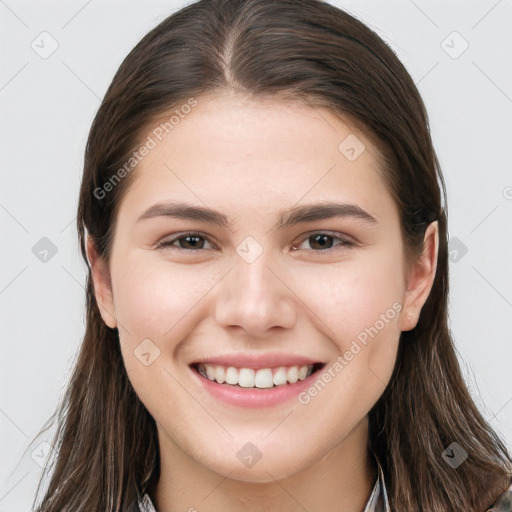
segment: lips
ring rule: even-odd
[[[276,352],[275,353],[257,354],[238,353],[207,357],[189,364],[191,368],[198,372],[202,377],[217,384],[233,386],[240,388],[253,388],[264,389],[278,387],[304,380],[326,364],[322,362],[302,355]]]
[[[233,406],[247,408],[263,408],[277,406],[291,400],[310,385],[312,380],[317,378],[315,374],[327,364],[322,360],[295,354],[274,352],[262,354],[234,353],[215,356],[205,356],[190,363],[189,366],[200,386],[215,399]]]
[[[276,355],[261,357],[251,357],[237,353],[236,357],[221,356],[214,358],[204,358],[203,361],[220,362],[224,363],[218,365],[201,362],[196,362],[189,365],[195,381],[213,398],[220,403],[227,404],[231,407],[250,408],[266,408],[277,407],[293,400],[303,391],[308,388],[321,370],[326,364],[322,362],[316,362],[312,364],[296,365],[290,365],[291,362],[310,363],[312,359],[299,356],[290,356]],[[217,371],[224,373],[224,380],[227,376],[233,385],[225,380],[221,383],[214,379]],[[206,373],[209,366],[210,376]],[[229,366],[234,362],[237,366]],[[245,366],[238,366],[250,362]],[[269,380],[272,373],[272,381]],[[288,364],[279,365],[284,362]],[[240,372],[242,374],[240,383]],[[273,366],[277,362],[278,366]]]

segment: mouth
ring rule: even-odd
[[[201,363],[194,363],[189,366],[203,378],[220,385],[241,389],[255,389],[262,390],[276,388],[288,387],[300,381],[304,381],[324,367],[326,363],[318,362],[313,364],[282,366],[263,368],[258,368],[227,366],[215,364]]]

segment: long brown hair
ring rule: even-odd
[[[90,130],[86,149],[77,220],[82,257],[88,266],[85,336],[65,395],[51,419],[58,419],[53,448],[58,452],[49,484],[37,512],[115,512],[138,511],[137,496],[153,488],[159,477],[159,451],[156,424],[133,390],[123,363],[117,329],[107,328],[98,311],[86,251],[86,229],[101,257],[108,263],[119,205],[136,172],[118,172],[140,144],[149,127],[183,105],[227,88],[259,97],[291,98],[327,108],[358,125],[378,146],[382,154],[382,172],[386,186],[399,208],[404,245],[410,263],[422,253],[425,228],[436,219],[439,224],[439,247],[436,278],[415,329],[402,333],[395,368],[386,390],[370,412],[370,446],[383,466],[393,511],[478,512],[486,510],[509,484],[512,472],[510,454],[476,407],[462,376],[447,321],[448,280],[447,217],[445,184],[432,143],[424,104],[408,72],[385,42],[356,18],[329,4],[314,0],[200,0],[171,15],[148,33],[125,58],[107,91]],[[455,469],[442,458],[443,451],[455,441],[468,453],[468,459]]]

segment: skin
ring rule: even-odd
[[[96,294],[103,320],[111,327],[118,327],[124,363],[135,391],[157,423],[161,454],[161,478],[152,497],[158,511],[180,510],[239,511],[242,505],[246,511],[351,511],[364,509],[377,475],[375,461],[367,450],[369,411],[381,396],[393,371],[400,333],[413,328],[431,289],[436,269],[438,245],[437,221],[426,229],[424,255],[410,268],[406,267],[397,208],[378,174],[379,153],[370,140],[329,111],[274,99],[256,100],[228,93],[198,100],[198,105],[137,165],[135,180],[121,202],[109,265],[97,256],[92,241],[87,245]],[[283,351],[312,357],[331,366],[365,328],[372,326],[396,301],[403,307],[307,405],[293,399],[282,405],[260,409],[239,408],[212,399],[193,376],[188,364],[203,357],[235,352],[261,353]],[[373,226],[355,218],[335,218],[304,223],[280,231],[273,228],[279,211],[299,205],[331,200],[356,204],[377,218]],[[228,216],[229,228],[188,220],[158,218],[137,222],[138,217],[153,204],[167,200],[178,200],[218,210]],[[356,160],[349,161],[337,146],[351,133],[367,146]],[[159,250],[156,243],[188,230],[202,235],[194,255],[184,239]],[[250,235],[262,246],[263,253],[249,265],[235,250]],[[143,339],[150,339],[161,353],[149,366],[143,365],[134,353]],[[350,237],[355,246],[341,246],[338,238],[327,239],[328,254],[308,236],[317,231]],[[241,463],[236,454],[248,441],[254,444],[263,456],[250,468]]]

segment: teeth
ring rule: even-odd
[[[298,367],[296,366],[292,366],[294,367],[290,367],[287,372],[287,379],[290,383],[294,383],[297,382],[298,378]]]
[[[255,375],[254,370],[245,368],[242,368],[238,373],[238,382],[239,386],[243,387],[247,387],[247,388],[256,386],[255,385]]]
[[[255,375],[254,382],[254,386],[260,388],[269,388],[273,387],[273,379],[272,370],[268,368],[264,369],[258,369]],[[240,376],[241,376],[244,369],[240,370]]]
[[[299,380],[303,380],[306,378],[307,374],[307,366],[301,366],[298,371],[298,378]]]
[[[225,371],[224,367],[220,366],[216,366],[214,372],[214,378],[210,378],[210,380],[214,380],[219,383],[224,383],[225,381]]]
[[[206,369],[206,374],[208,379],[213,380],[214,380],[215,376],[215,367],[211,366],[208,366]]]
[[[311,374],[313,369],[313,365],[308,365],[272,368],[253,369],[245,368],[227,367],[202,363],[197,366],[199,373],[210,380],[215,381],[220,384],[224,383],[245,388],[258,388],[262,389],[285,385],[288,383],[295,383],[299,380],[303,380]]]
[[[279,367],[273,376],[273,384],[277,386],[286,384],[287,380],[287,376],[286,369],[285,367]]]
[[[237,369],[234,367],[228,367],[226,371],[226,383],[233,385],[239,384],[238,383],[238,377],[239,377]]]

